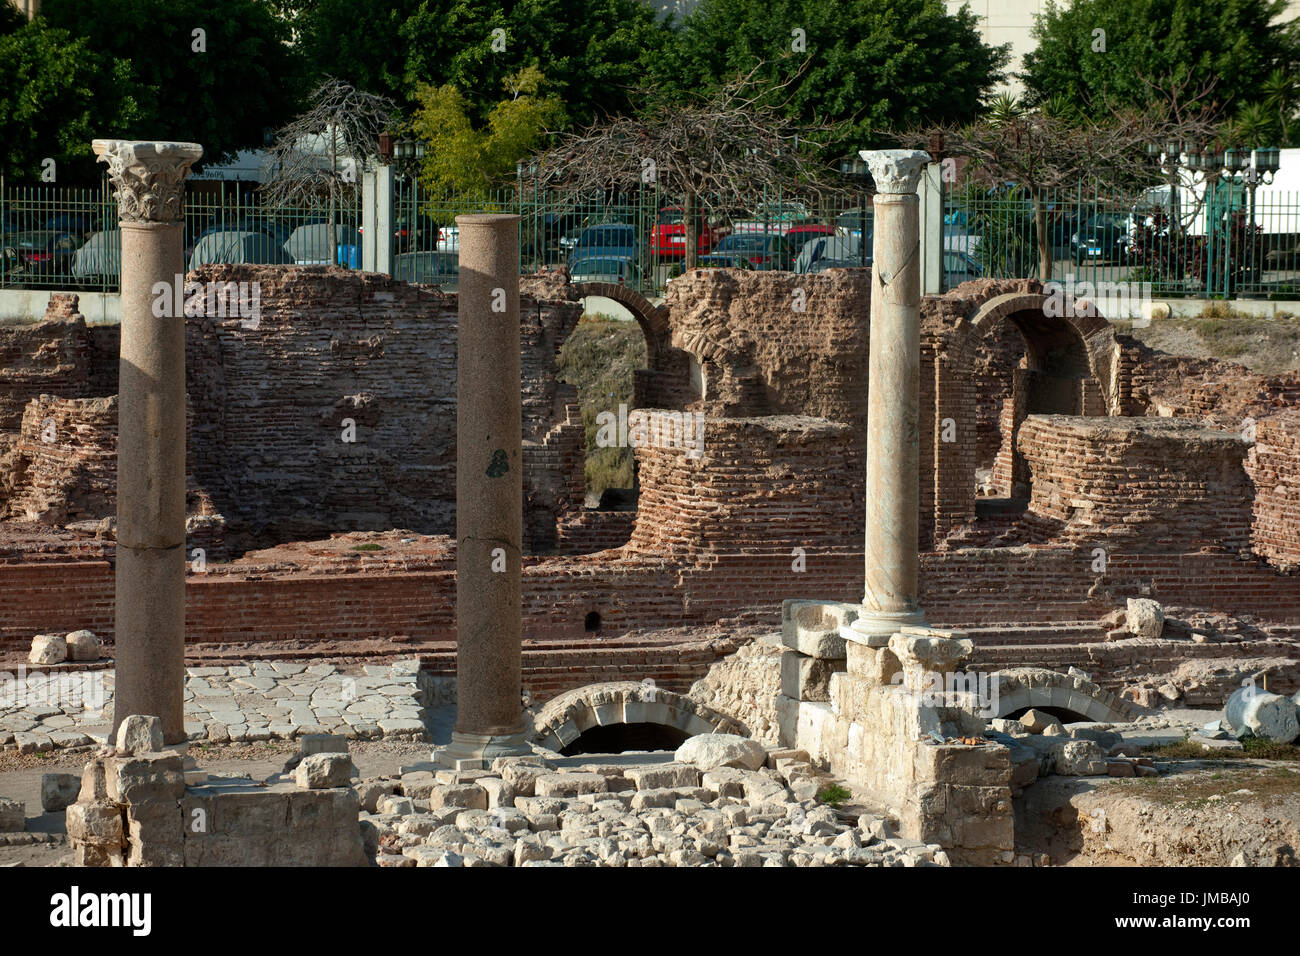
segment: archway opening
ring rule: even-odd
[[[562,749],[561,753],[566,756],[585,754],[612,754],[630,751],[652,751],[675,750],[689,738],[690,734],[676,728],[654,723],[620,723],[592,727]]]
[[[1018,719],[1032,709],[1047,714],[1056,718],[1064,724],[1083,722],[1087,722],[1092,719],[1088,716],[1069,709],[1057,706],[1050,706],[1034,705],[1034,706],[1020,708],[1005,715],[1005,719]]]
[[[602,624],[601,614],[595,610],[587,613],[584,619],[584,629],[586,633],[596,633],[600,631]]]

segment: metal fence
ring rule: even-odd
[[[1300,195],[1220,181],[1198,189],[1156,187],[1135,200],[1117,201],[1098,185],[1043,191],[1038,200],[1053,279],[1109,286],[1137,285],[1152,296],[1227,298],[1300,298]],[[1011,186],[995,189],[969,185],[949,191],[945,197],[944,238],[946,278],[951,285],[963,275],[1015,278],[1043,275],[1035,203],[1026,189]]]

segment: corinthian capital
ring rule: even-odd
[[[199,144],[166,142],[138,142],[109,139],[95,139],[91,145],[99,160],[107,163],[118,201],[120,220],[126,222],[176,222],[182,219],[184,182],[192,164],[201,158],[203,151]]]
[[[930,160],[928,153],[922,151],[896,150],[862,150],[859,155],[867,162],[878,193],[905,194],[916,193],[920,175]]]

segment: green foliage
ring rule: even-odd
[[[875,131],[935,122],[966,122],[976,118],[1008,59],[1005,49],[983,44],[974,14],[966,7],[950,14],[941,0],[773,0],[760,4],[745,0],[705,0],[683,22],[678,43],[655,63],[654,82],[665,96],[679,99],[688,93],[715,88],[733,76],[759,66],[757,76],[773,85],[788,83],[788,88],[770,94],[791,120],[835,125],[827,155],[855,150],[871,140]],[[803,30],[804,49],[796,50],[795,29]]]
[[[89,41],[48,25],[39,18],[8,35],[0,35],[0,171],[10,177],[40,181],[43,159],[54,158],[58,184],[96,177],[90,142],[94,138],[110,135],[135,122],[140,115],[129,64],[96,53]]]
[[[959,208],[965,211],[969,232],[981,237],[973,255],[988,275],[1029,276],[1036,256],[1036,237],[1031,204],[1026,192],[1018,187],[989,189],[973,182],[964,187],[957,201]]]
[[[123,81],[115,72],[125,63],[131,82],[138,85],[139,112],[132,117],[95,115],[96,136],[199,142],[204,148],[205,164],[231,158],[238,149],[262,146],[264,128],[277,126],[294,113],[297,67],[287,40],[288,30],[263,0],[223,0],[218,7],[205,0],[44,0],[40,14],[49,25],[85,39],[111,75],[100,82],[105,87]],[[204,29],[205,52],[196,52],[195,29]]]
[[[470,115],[472,107],[464,93],[449,84],[436,88],[424,85],[419,89],[419,105],[413,123],[414,132],[428,142],[421,175],[421,183],[436,195],[449,192],[479,196],[515,177],[516,163],[532,154],[548,128],[560,123],[565,107],[556,95],[539,93],[545,79],[537,66],[530,66],[507,78],[505,86],[511,97],[494,105],[482,127],[476,127]]]
[[[383,550],[383,545],[374,542],[370,542],[353,546],[352,551],[371,552]]]
[[[833,784],[822,790],[817,796],[818,801],[823,804],[835,807],[847,802],[852,796],[851,792],[847,789],[837,784]]]
[[[603,316],[583,318],[560,352],[557,379],[577,387],[586,433],[586,487],[589,494],[598,495],[607,488],[632,488],[635,483],[632,449],[616,447],[600,448],[595,445],[598,429],[597,417],[602,411],[617,414],[620,403],[631,406],[634,370],[645,367],[647,360],[644,334],[635,322],[613,320]]]
[[[1214,83],[1204,105],[1216,100],[1231,116],[1259,97],[1259,90],[1275,69],[1293,64],[1299,46],[1285,28],[1269,23],[1285,9],[1284,0],[1071,0],[1066,6],[1049,2],[1046,11],[1038,17],[1033,33],[1038,46],[1025,56],[1022,77],[1036,103],[1058,97],[1083,109],[1108,99],[1116,105],[1143,108],[1151,96],[1143,80],[1187,79],[1190,95]],[[1105,52],[1094,52],[1097,29],[1105,31]]]

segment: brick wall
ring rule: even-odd
[[[1300,410],[1292,410],[1284,414],[1262,420],[1256,425],[1254,446],[1251,456],[1251,476],[1255,485],[1253,543],[1255,551],[1281,567],[1300,568]]]
[[[41,395],[29,402],[23,415],[18,441],[12,455],[0,459],[0,469],[6,471],[10,490],[7,500],[0,491],[0,517],[58,525],[102,518],[115,512],[117,425],[117,401],[115,397],[72,399]]]
[[[1161,418],[1093,418],[1036,415],[1028,417],[1019,429],[1019,448],[1032,473],[1030,512],[1057,524],[1056,541],[1097,541],[1112,549],[1148,552],[1182,552],[1207,547],[1243,552],[1250,548],[1253,488],[1241,464],[1247,446],[1238,433],[1209,428],[1199,421]]]

